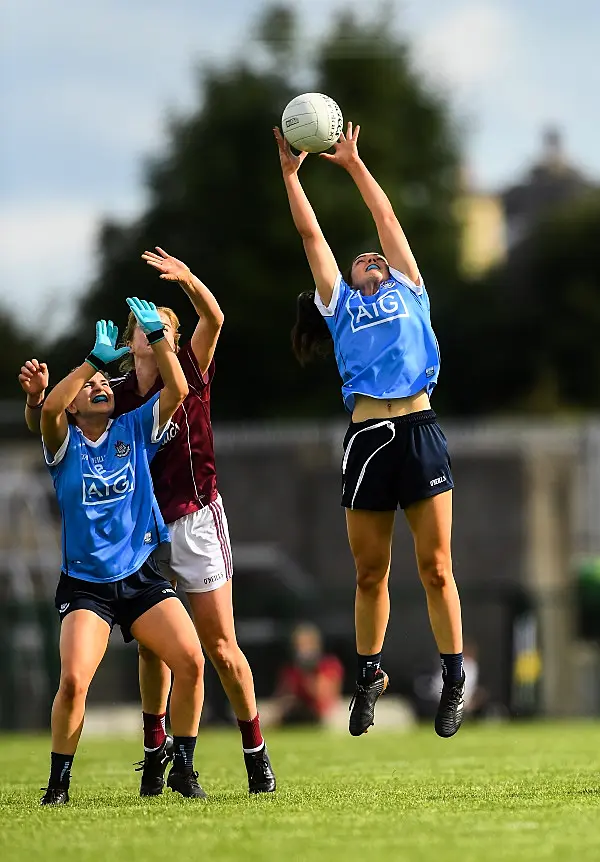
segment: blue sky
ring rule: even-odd
[[[219,61],[252,48],[249,28],[264,4],[258,0],[65,0],[2,0],[0,7],[0,107],[3,126],[0,141],[0,301],[16,310],[22,320],[31,319],[31,302],[38,306],[49,327],[56,330],[68,320],[73,298],[94,272],[94,237],[100,215],[133,216],[145,202],[140,173],[143,156],[162,150],[166,116],[173,107],[184,109],[194,104],[194,68],[198,63]],[[411,38],[416,63],[433,82],[442,84],[451,94],[455,109],[467,129],[466,154],[471,177],[479,187],[495,189],[515,179],[538,152],[541,128],[551,122],[564,129],[567,149],[574,162],[600,179],[600,62],[600,1],[589,0],[397,0],[397,23]],[[304,0],[295,7],[301,10],[306,45],[322,30],[335,8],[353,6],[367,16],[372,0]],[[19,311],[14,299],[25,296],[31,300]]]

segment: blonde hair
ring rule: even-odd
[[[179,330],[180,322],[175,312],[170,307],[160,306],[157,311],[167,317],[174,331],[174,339],[175,351],[178,352],[180,336]],[[134,332],[137,325],[137,320],[132,311],[130,311],[125,329],[123,333],[122,340],[123,345],[130,345],[133,339]],[[119,366],[120,371],[127,373],[135,368],[135,364],[134,357],[132,353],[125,355]]]

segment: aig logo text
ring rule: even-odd
[[[375,302],[366,304],[355,295],[349,297],[346,306],[351,318],[351,327],[354,332],[392,320],[409,316],[408,310],[399,289],[395,288],[382,294]]]
[[[103,503],[113,503],[124,498],[128,493],[132,493],[135,487],[135,475],[130,462],[118,471],[111,474],[83,473],[83,505],[97,505]]]

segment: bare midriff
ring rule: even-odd
[[[421,411],[431,409],[428,394],[423,390],[415,395],[402,398],[383,399],[359,394],[355,395],[355,404],[351,420],[356,423],[370,419],[379,419],[402,416]]]

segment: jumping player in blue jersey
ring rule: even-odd
[[[357,146],[360,127],[350,124],[331,154],[321,154],[322,158],[348,170],[374,219],[383,253],[367,252],[357,255],[344,279],[300,183],[297,173],[307,153],[294,154],[278,128],[274,130],[293,221],[302,239],[317,290],[298,297],[298,318],[292,334],[294,351],[302,364],[322,353],[332,343],[342,382],[342,394],[351,422],[344,441],[342,505],[346,508],[347,532],[357,574],[355,618],[358,667],[356,688],[350,709],[349,733],[358,737],[374,723],[375,703],[387,687],[388,678],[381,666],[381,654],[390,610],[388,584],[395,513],[398,505],[404,510],[414,541],[417,566],[425,591],[432,630],[441,656],[443,687],[434,727],[439,736],[451,737],[462,723],[465,676],[463,670],[461,609],[451,563],[452,477],[446,441],[428,401],[437,380],[440,363],[438,344],[431,325],[429,299],[414,257],[387,196],[360,159]]]
[[[61,620],[60,648],[61,676],[52,711],[52,747],[50,780],[41,804],[52,805],[67,803],[71,768],[84,721],[85,703],[89,685],[104,655],[113,624],[119,624],[126,642],[134,638],[165,661],[174,674],[171,702],[171,721],[174,738],[174,761],[166,784],[186,797],[205,798],[192,765],[202,701],[203,655],[193,624],[164,573],[169,556],[169,534],[155,499],[149,469],[174,413],[188,394],[186,379],[154,304],[131,298],[127,301],[154,352],[164,387],[141,407],[112,420],[114,397],[106,374],[106,365],[122,356],[129,348],[115,349],[118,331],[112,322],[97,322],[95,347],[83,363],[59,383],[42,403],[41,428],[45,457],[54,485],[62,519],[62,568],[55,601]]]

